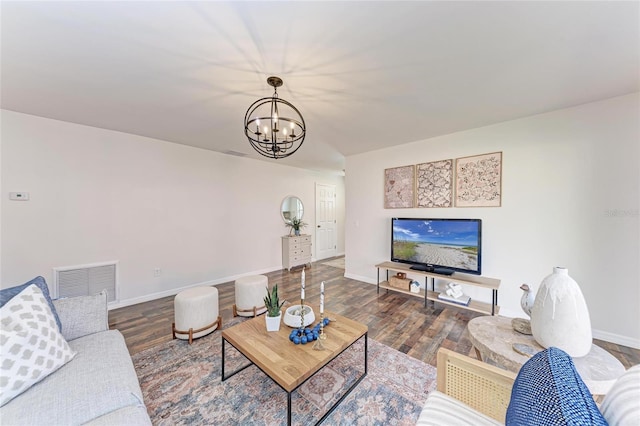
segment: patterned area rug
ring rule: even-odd
[[[175,340],[132,356],[153,425],[210,425],[214,424],[253,425],[286,425],[287,397],[284,391],[256,367],[252,366],[221,383],[221,333],[217,331],[208,336],[195,340],[191,346],[185,341]],[[435,368],[375,341],[368,339],[368,374],[324,422],[323,425],[414,425],[429,392],[435,388]],[[360,340],[314,376],[292,394],[292,424],[313,425],[361,374],[363,370],[364,339]],[[249,362],[230,345],[225,345],[225,373],[231,372]],[[235,319],[228,326],[240,321]]]
[[[336,268],[345,269],[345,258],[343,257],[341,258],[335,259],[324,262],[321,264],[326,265],[331,266]]]

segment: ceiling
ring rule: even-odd
[[[265,78],[274,74],[285,80],[278,94],[295,105],[305,117],[308,131],[304,145],[291,158],[265,161],[318,170],[343,170],[346,156],[487,125],[634,92],[640,90],[640,2],[395,2],[153,2],[49,2],[1,1],[1,105],[4,109],[144,136],[220,152],[237,152],[261,160],[244,136],[242,119],[251,102],[273,93]]]

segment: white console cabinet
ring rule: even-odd
[[[298,236],[282,236],[282,256],[283,268],[290,270],[294,267],[311,263],[311,235],[302,235]]]

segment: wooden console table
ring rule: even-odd
[[[380,288],[386,289],[417,297],[424,298],[425,308],[428,300],[473,311],[490,315],[497,315],[499,311],[498,300],[498,290],[501,281],[498,279],[459,273],[455,273],[452,275],[443,275],[435,273],[410,269],[410,265],[402,263],[386,261],[376,265],[377,271],[377,290],[379,294]],[[488,289],[492,291],[492,302],[489,303],[472,300],[466,305],[451,302],[438,298],[439,293],[435,291],[435,279],[440,279],[464,285],[469,285]],[[425,289],[420,288],[420,293],[413,293],[410,291],[397,288],[389,285],[389,271],[400,272],[404,272],[411,275],[420,276],[425,278]],[[380,281],[380,269],[386,269],[386,281]],[[431,290],[429,290],[429,281],[431,281]]]

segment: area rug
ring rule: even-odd
[[[256,367],[252,366],[225,381],[221,382],[221,337],[219,331],[195,341],[190,346],[186,341],[174,340],[134,355],[133,359],[149,414],[154,425],[286,425],[287,395],[283,390]],[[368,374],[323,423],[325,425],[414,425],[429,392],[435,388],[436,369],[431,366],[377,342],[368,339]],[[351,384],[359,377],[363,370],[364,339],[361,339],[314,376],[292,394],[292,423],[298,425],[315,424]],[[249,362],[230,345],[225,345],[225,374]]]
[[[331,266],[336,268],[345,269],[345,259],[346,258],[342,257],[340,258],[331,260],[324,262],[321,263],[325,265]]]

